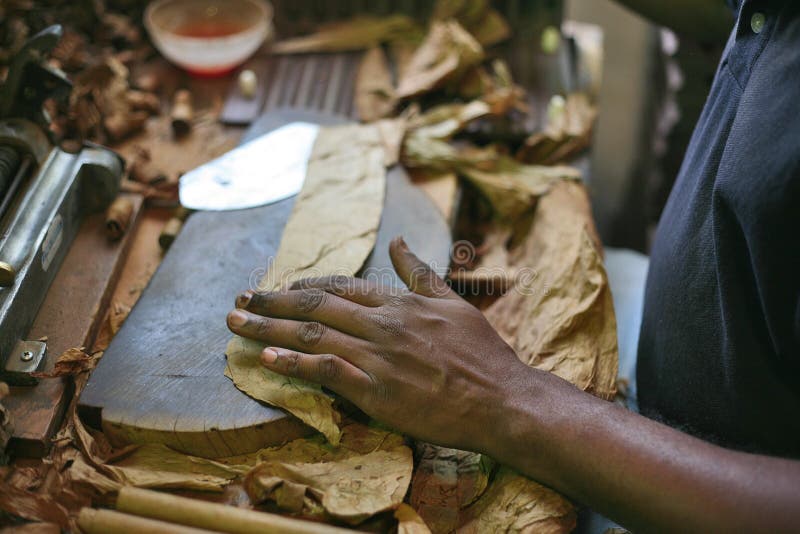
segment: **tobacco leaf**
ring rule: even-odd
[[[464,512],[465,519],[458,528],[459,533],[503,532],[550,533],[570,532],[576,525],[576,508],[566,499],[556,492],[537,483],[505,467],[500,467],[486,493],[474,504]]]
[[[565,100],[554,98],[549,105],[548,114],[548,121],[543,131],[532,134],[523,143],[516,154],[516,158],[521,161],[530,163],[553,164],[568,160],[576,155],[589,146],[594,123],[597,113],[596,109],[590,102],[587,96],[581,93],[574,93],[567,96]]]
[[[15,487],[4,481],[0,480],[0,510],[11,515],[32,521],[55,523],[66,528],[69,522],[68,515],[66,509],[58,503],[45,496]]]
[[[313,512],[313,504],[306,504],[307,500],[320,504],[328,514],[352,524],[356,524],[377,513],[393,509],[400,505],[410,483],[413,467],[413,458],[409,448],[401,446],[388,450],[380,450],[360,456],[355,456],[334,462],[296,463],[269,461],[257,465],[245,477],[245,489],[253,502],[275,501],[280,507],[296,513]]]
[[[51,378],[65,376],[72,376],[94,369],[102,356],[103,352],[98,352],[94,354],[90,355],[83,351],[83,347],[78,348],[71,348],[59,355],[54,364],[54,368],[48,372],[39,372],[31,373],[33,376],[41,378]]]
[[[393,15],[385,17],[362,16],[347,20],[321,25],[314,34],[293,38],[275,43],[271,48],[272,53],[285,54],[315,52],[333,52],[362,50],[374,47],[382,43],[399,41],[408,42],[414,42],[421,38],[422,31],[418,24],[411,18],[403,15]]]
[[[409,98],[456,81],[471,67],[483,60],[485,54],[479,42],[454,20],[434,21],[425,39],[413,55],[398,82],[397,97],[401,99]]]
[[[358,457],[380,450],[393,450],[403,446],[404,440],[402,436],[389,431],[371,427],[349,421],[342,429],[342,437],[339,446],[333,446],[321,436],[297,439],[279,447],[267,448],[249,454],[223,458],[213,460],[189,455],[176,451],[162,444],[148,444],[130,447],[116,453],[93,454],[93,460],[71,447],[66,447],[58,463],[68,475],[70,480],[91,486],[102,494],[118,491],[124,485],[152,488],[209,491],[221,491],[233,480],[262,462],[295,463],[335,462]]]
[[[481,454],[438,446],[420,442],[416,446],[417,465],[411,484],[409,502],[434,532],[452,532],[462,521],[462,510],[477,500],[487,488],[494,463],[491,459]]]
[[[219,491],[231,480],[247,470],[247,466],[230,466],[216,461],[184,454],[173,450],[162,444],[144,444],[120,458],[106,464],[106,468],[120,484],[146,488],[165,488],[210,491]]]
[[[397,534],[430,534],[431,531],[422,519],[412,507],[402,502],[394,512],[394,518],[398,521],[397,530]]]
[[[456,103],[439,105],[418,116],[410,118],[408,124],[409,135],[429,139],[448,140],[461,130],[472,121],[490,114],[492,110],[488,104],[480,100],[475,100],[468,103]]]
[[[317,137],[308,166],[307,177],[286,225],[276,257],[261,280],[251,282],[261,291],[272,291],[304,278],[338,274],[352,276],[360,269],[374,245],[382,211],[385,188],[386,166],[396,160],[396,155],[404,127],[404,120],[380,120],[368,125],[349,125],[322,129]],[[339,414],[333,409],[331,398],[324,394],[319,386],[271,372],[259,363],[259,354],[266,344],[234,336],[226,350],[228,358],[226,374],[240,390],[255,398],[286,410],[322,433],[335,445],[339,439]]]
[[[255,399],[277,406],[294,415],[308,425],[322,432],[331,443],[338,444],[340,433],[337,424],[340,418],[339,414],[333,407],[333,399],[322,391],[320,386],[301,380],[284,376],[267,369],[260,363],[260,354],[266,344],[250,339],[236,336],[231,339],[226,348],[227,364],[224,374],[233,381],[236,387]]]
[[[460,174],[474,184],[489,201],[500,219],[506,221],[514,221],[533,206],[538,198],[548,192],[554,183],[564,180],[580,180],[581,174],[577,169],[565,166],[524,165],[509,157],[500,156],[490,163],[463,165],[459,168]]]
[[[485,315],[498,332],[514,349],[522,361],[534,367],[551,372],[602,398],[610,400],[614,397],[618,355],[617,350],[616,323],[611,295],[601,253],[592,227],[587,195],[581,184],[569,182],[559,182],[539,200],[529,232],[516,249],[510,251],[510,265],[530,275],[518,283],[514,291],[510,291],[486,310]]]
[[[455,19],[468,31],[472,34],[481,45],[490,46],[506,39],[510,36],[511,31],[506,21],[499,12],[491,8],[489,0],[438,0],[434,6],[433,15],[433,20],[440,20]]]
[[[21,525],[16,525],[12,527],[8,527],[0,528],[0,534],[60,534],[62,531],[61,527],[57,524],[53,523],[48,523],[39,522],[35,523],[29,523]]]
[[[355,81],[355,107],[362,122],[371,122],[389,116],[394,109],[396,102],[391,72],[384,51],[379,47],[373,47],[366,51],[360,62]]]

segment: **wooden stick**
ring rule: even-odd
[[[243,509],[231,506],[186,498],[164,493],[130,487],[125,487],[120,490],[117,502],[117,509],[128,513],[162,520],[173,523],[215,530],[226,533],[243,534],[279,533],[296,534],[343,533],[352,531],[324,524],[289,518],[274,514]]]
[[[144,532],[151,534],[209,534],[214,531],[204,530],[130,515],[110,510],[100,509],[84,508],[79,512],[78,525],[85,534],[106,534],[110,533],[121,534],[140,534]]]

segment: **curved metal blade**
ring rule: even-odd
[[[319,129],[319,125],[306,122],[293,122],[258,137],[206,164],[185,174],[180,178],[179,193],[181,204],[189,209],[219,211],[249,208],[269,204],[295,195],[301,190],[306,174],[308,160]]]

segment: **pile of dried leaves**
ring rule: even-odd
[[[103,143],[114,142],[140,130],[147,117],[158,112],[158,100],[151,92],[153,87],[142,87],[137,90],[131,89],[128,79],[128,67],[135,62],[140,62],[154,53],[139,23],[145,2],[127,2],[110,8],[103,0],[72,2],[63,2],[55,0],[11,0],[0,5],[0,79],[4,78],[4,72],[13,56],[30,36],[53,24],[64,26],[64,35],[52,53],[48,63],[65,72],[75,84],[69,103],[62,107],[50,101],[48,109],[53,121],[51,126],[58,140],[67,139],[80,141],[86,139]]]

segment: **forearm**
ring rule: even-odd
[[[646,530],[718,531],[723,530],[755,531],[796,530],[800,527],[800,462],[730,451],[710,444],[586,394],[552,375],[533,371],[518,383],[509,385],[507,395],[495,420],[503,422],[493,435],[504,434],[505,440],[496,439],[484,448],[486,453],[631,528],[647,527]]]
[[[701,42],[724,42],[731,28],[733,21],[732,12],[723,0],[675,0],[668,2],[661,0],[616,0],[621,4],[660,25],[668,27],[680,34],[689,36]]]

